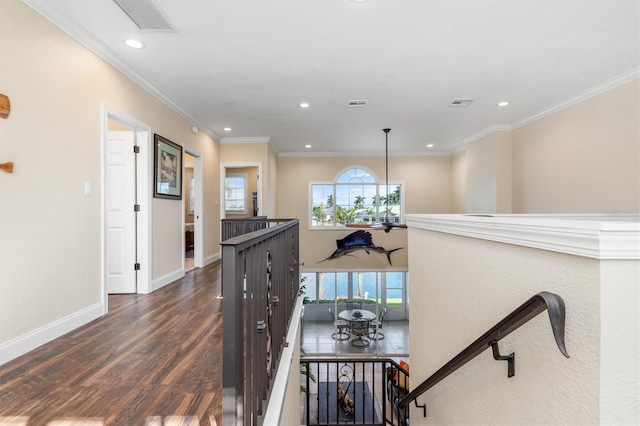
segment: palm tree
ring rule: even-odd
[[[327,206],[328,208],[333,207],[333,194],[332,194],[327,197]]]
[[[354,206],[355,209],[360,209],[364,207],[364,200],[367,198],[360,195],[359,195],[355,197]]]
[[[321,206],[314,206],[313,209],[313,216],[316,221],[322,223],[320,224],[324,224],[324,212],[325,208],[323,204],[319,205]]]
[[[389,194],[389,204],[392,205],[399,205],[400,203],[400,186],[396,186],[396,187],[393,193]]]

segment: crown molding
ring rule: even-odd
[[[83,46],[92,52],[122,73],[128,78],[168,106],[181,116],[189,121],[217,142],[220,142],[221,138],[218,134],[209,128],[186,111],[178,104],[134,70],[127,65],[118,58],[114,51],[109,48],[90,33],[80,26],[74,21],[68,19],[59,13],[45,0],[22,0],[22,2],[49,21],[61,30],[70,36]]]
[[[640,67],[637,67],[612,78],[598,85],[579,93],[556,104],[548,108],[542,110],[524,119],[519,121],[513,125],[514,129],[536,121],[542,118],[560,111],[587,100],[598,95],[632,81],[640,78]]]
[[[385,157],[385,154],[378,151],[370,151],[368,152],[283,152],[278,155],[280,157]],[[434,151],[432,152],[401,152],[389,153],[389,157],[404,157],[408,156],[415,157],[432,157],[449,156],[451,153],[444,151]]]
[[[483,131],[463,140],[463,145],[466,145],[498,131],[510,131],[514,128],[509,124],[497,124]]]
[[[498,124],[463,140],[463,143],[449,152],[452,155],[464,151],[466,145],[490,134],[497,131],[510,131],[536,121],[542,118],[570,107],[593,97],[640,78],[640,66],[632,69],[591,88],[579,93],[556,104],[542,110],[513,124]]]
[[[220,143],[225,144],[258,144],[262,143],[265,144],[269,144],[271,139],[270,137],[225,137],[220,140]]]
[[[636,260],[640,259],[640,215],[593,215],[587,214],[571,215],[429,215],[405,214],[405,222],[409,227],[510,244],[598,259],[627,259]]]

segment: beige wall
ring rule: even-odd
[[[278,159],[277,155],[270,145],[268,145],[268,170],[264,173],[267,175],[268,179],[265,198],[267,207],[264,212],[267,216],[272,218],[279,217],[277,211],[277,187]]]
[[[511,131],[497,131],[468,144],[466,148],[466,213],[477,214],[511,213]]]
[[[190,123],[18,0],[0,1],[0,16],[4,16],[0,30],[0,37],[11,42],[1,43],[2,79],[0,90],[11,98],[12,110],[9,119],[0,121],[0,161],[15,161],[14,174],[0,174],[0,231],[3,243],[0,247],[0,345],[42,330],[54,332],[65,322],[76,323],[87,319],[87,313],[102,308],[101,245],[101,134],[102,104],[107,104],[151,126],[152,131],[201,152],[204,165],[204,255],[209,257],[218,253],[219,231],[215,201],[219,189],[218,152],[217,143],[204,133],[192,134]],[[152,280],[182,271],[182,203],[170,200],[153,199],[152,246]],[[92,182],[93,194],[84,196],[84,182]]]
[[[353,257],[344,257],[334,260],[318,263],[329,256],[336,249],[336,241],[350,234],[353,230],[309,230],[310,182],[333,182],[339,173],[351,166],[362,166],[372,171],[382,183],[385,178],[385,157],[280,157],[278,164],[278,216],[300,219],[300,256],[306,271],[334,270],[378,270],[391,268],[384,254],[372,253],[368,255],[363,251],[355,253]],[[405,185],[404,207],[406,213],[448,213],[450,201],[450,167],[449,156],[417,157],[389,157],[389,181],[402,181]],[[374,244],[390,249],[401,247],[406,248],[392,254],[393,268],[405,270],[407,266],[407,242],[405,230],[393,230],[392,232],[372,231]]]
[[[450,213],[457,214],[466,213],[466,151],[462,151],[451,155],[450,159],[451,165],[450,164],[451,174],[451,206]]]
[[[500,348],[504,355],[516,351],[515,376],[507,379],[507,363],[493,360],[490,348],[438,384],[417,400],[427,404],[429,412],[426,420],[413,409],[411,424],[456,425],[488,424],[497,425],[599,425],[600,363],[600,261],[594,259],[417,229],[410,229],[410,292],[413,302],[420,301],[421,309],[412,309],[410,314],[411,368],[411,385],[420,383],[528,299],[540,291],[548,291],[561,295],[567,307],[566,330],[566,347],[571,358],[566,359],[557,348],[549,323],[548,315],[545,311],[501,341]]]
[[[539,120],[513,130],[513,213],[640,213],[640,80],[635,80]]]
[[[222,163],[260,163],[262,167],[262,175],[259,179],[261,183],[259,198],[259,203],[262,207],[262,211],[257,212],[260,215],[266,215],[270,217],[275,217],[276,207],[273,203],[273,195],[275,182],[270,182],[270,177],[274,173],[272,169],[276,165],[271,156],[272,151],[270,147],[267,143],[222,143],[220,154]]]

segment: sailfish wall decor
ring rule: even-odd
[[[403,248],[404,247],[388,250],[380,246],[373,244],[371,232],[363,230],[359,230],[350,234],[346,237],[342,239],[336,240],[337,248],[329,257],[321,261],[332,260],[351,253],[357,250],[364,250],[368,255],[371,250],[386,255],[390,265],[392,266],[390,255],[394,252]]]

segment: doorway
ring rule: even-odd
[[[148,293],[150,288],[150,205],[149,150],[152,146],[150,142],[150,127],[130,116],[110,106],[103,105],[102,170],[102,190],[103,210],[102,241],[103,250],[102,263],[102,277],[103,301],[106,312],[108,300],[107,295],[113,293]]]
[[[222,199],[220,205],[220,215],[221,219],[228,219],[254,216],[263,214],[262,201],[262,163],[221,163],[220,175],[221,188],[220,192]]]
[[[203,166],[201,153],[187,146],[184,146],[184,167],[183,174],[184,178],[183,199],[184,248],[183,253],[185,253],[183,267],[185,273],[204,266],[203,231],[202,211],[203,207]]]

